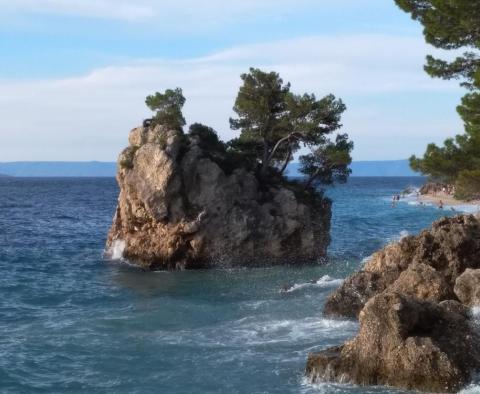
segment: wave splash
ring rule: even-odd
[[[324,275],[319,279],[315,281],[305,282],[307,283],[294,284],[283,289],[280,291],[288,293],[292,292],[308,287],[317,286],[315,287],[327,288],[340,286],[343,282],[343,279],[337,279],[333,278],[328,275]]]
[[[107,258],[111,260],[118,261],[123,260],[123,253],[125,249],[126,244],[124,240],[117,240],[113,241],[112,245],[105,254]]]

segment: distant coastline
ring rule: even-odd
[[[4,176],[27,177],[114,177],[116,173],[116,162],[110,162],[88,161],[83,162],[53,161],[21,161],[17,162],[0,162],[0,177]],[[412,171],[409,166],[408,160],[388,160],[384,161],[354,161],[351,166],[353,177],[406,177],[419,176],[419,174]],[[291,176],[302,176],[298,171],[299,164],[295,162],[288,165],[288,174]]]
[[[415,172],[410,168],[408,160],[385,160],[383,161],[353,161],[350,167],[352,171],[351,177],[417,177],[422,175]],[[291,176],[302,176],[298,171],[299,163],[291,163],[288,167],[288,174]]]
[[[100,162],[96,161],[80,162],[54,161],[37,162],[31,161],[20,161],[18,162],[0,162],[0,173],[5,176],[24,177],[114,177],[116,172],[116,162]]]

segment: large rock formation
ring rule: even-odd
[[[360,331],[358,336],[343,345],[310,355],[307,362],[307,374],[313,382],[325,381],[352,382],[363,385],[388,385],[409,390],[419,390],[427,392],[444,393],[456,392],[468,383],[472,377],[472,372],[480,367],[480,338],[461,308],[453,308],[448,302],[439,304],[392,292],[384,292],[370,299],[360,314]]]
[[[449,218],[444,218],[434,223],[430,229],[424,231],[417,236],[406,237],[398,242],[389,245],[372,256],[360,272],[356,273],[346,280],[342,286],[330,296],[325,305],[325,314],[330,316],[357,317],[361,309],[370,298],[391,286],[393,290],[437,302],[448,299],[455,298],[454,287],[456,279],[468,268],[480,268],[480,221],[474,215]]]
[[[478,305],[480,301],[480,220],[472,215],[441,219],[417,236],[410,236],[388,246],[373,255],[360,272],[354,274],[326,300],[325,311],[326,315],[353,318],[360,317],[360,332],[358,336],[341,346],[310,355],[307,364],[307,376],[313,381],[322,380],[348,382],[366,385],[378,384],[431,392],[455,392],[466,384],[480,368],[480,340],[477,324],[472,321],[468,307]]]
[[[330,201],[320,196],[300,199],[294,185],[260,182],[254,174],[242,168],[222,168],[222,159],[205,150],[198,136],[190,136],[158,125],[138,128],[131,131],[129,139],[130,145],[119,156],[117,178],[120,189],[118,205],[107,243],[109,250],[123,249],[123,256],[131,261],[151,269],[197,268],[220,263],[263,264],[286,262],[308,262],[317,260],[325,256],[329,241]]]

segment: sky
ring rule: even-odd
[[[392,0],[63,0],[0,0],[0,161],[70,160],[75,161],[115,161],[120,151],[128,144],[128,132],[152,115],[143,101],[147,95],[170,88],[181,87],[187,100],[184,110],[187,123],[201,122],[215,128],[222,139],[227,140],[236,136],[238,132],[230,130],[228,121],[241,80],[240,75],[252,67],[279,72],[284,81],[290,81],[294,93],[314,93],[319,97],[332,93],[343,100],[347,106],[342,129],[355,143],[353,160],[384,160],[408,158],[412,154],[421,154],[429,142],[440,143],[446,138],[464,130],[455,109],[464,93],[456,81],[433,80],[422,70],[426,54],[452,57],[425,44],[420,25],[399,9]]]

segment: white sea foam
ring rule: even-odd
[[[362,267],[372,258],[373,254],[371,255],[370,255],[366,257],[361,260],[360,265]]]
[[[406,201],[408,205],[415,206],[421,206],[432,207],[433,205],[432,203],[428,202],[422,202],[414,200],[409,200],[411,201]]]
[[[328,275],[325,275],[316,281],[309,282],[305,283],[295,284],[282,292],[291,292],[308,287],[314,287],[327,288],[340,286],[343,282],[343,279],[337,279],[333,278]]]
[[[401,240],[409,236],[409,232],[406,230],[402,230],[400,233],[399,239]]]
[[[471,308],[471,316],[475,324],[480,325],[480,306],[475,306]]]
[[[321,394],[331,394],[351,392],[358,392],[358,387],[352,384],[346,383],[320,382],[312,383],[308,377],[303,376],[300,381],[301,387],[301,393],[310,394],[310,393]],[[395,391],[385,390],[384,393],[394,392]]]
[[[322,287],[328,287],[339,286],[343,283],[343,279],[337,279],[333,278],[328,275],[324,275],[318,280],[317,280],[316,284]]]
[[[109,255],[111,260],[122,260],[123,258],[123,253],[126,245],[124,240],[115,240],[110,248],[108,252],[108,256]]]
[[[406,230],[401,230],[398,234],[391,237],[388,237],[387,240],[388,243],[400,241],[410,235],[408,231]]]
[[[453,206],[447,205],[443,208],[446,209],[456,211],[461,212],[459,213],[475,214],[480,212],[480,205],[472,204],[463,204],[461,205],[457,205]]]
[[[480,384],[470,384],[470,385],[466,387],[458,393],[461,394],[479,394],[480,392]]]
[[[248,317],[215,327],[203,328],[171,332],[167,331],[156,332],[154,337],[163,343],[184,345],[189,344],[196,345],[201,342],[203,346],[209,347],[254,346],[278,343],[289,343],[309,341],[313,338],[327,338],[334,343],[343,341],[355,335],[358,330],[358,322],[346,320],[338,320],[314,317],[309,317],[301,319],[270,320],[264,321]]]
[[[358,328],[358,324],[352,321],[321,318],[307,318],[296,320],[277,320],[262,322],[255,321],[243,322],[238,326],[231,327],[228,331],[230,336],[232,334],[241,342],[250,345],[256,345],[268,343],[300,341],[308,338],[340,335],[342,337],[348,337],[354,334]]]

